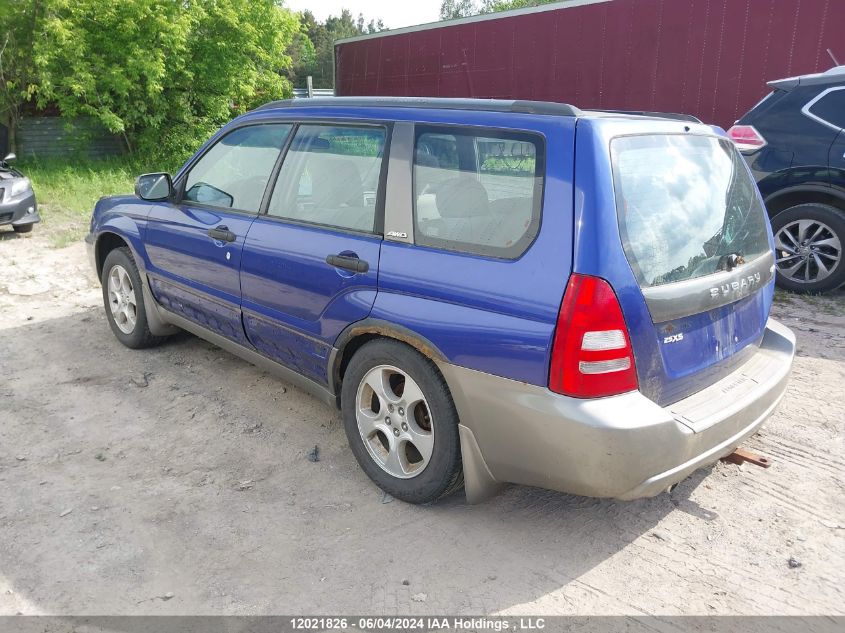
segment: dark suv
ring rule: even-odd
[[[738,121],[728,132],[750,166],[763,196],[775,235],[777,255],[777,282],[780,287],[798,292],[822,292],[835,289],[845,283],[845,263],[842,258],[845,241],[845,104],[845,66],[838,66],[826,72],[768,82],[774,90]]]

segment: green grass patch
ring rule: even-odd
[[[800,296],[800,301],[809,306],[814,311],[828,315],[835,316],[841,316],[845,315],[845,304],[841,292],[832,292],[828,294],[806,294]]]
[[[61,248],[81,239],[87,231],[90,217],[96,202],[103,196],[129,193],[133,192],[135,179],[139,174],[162,169],[161,167],[149,165],[135,157],[116,157],[107,159],[96,160],[62,159],[20,161],[14,165],[32,181],[42,222],[36,229],[44,232],[49,236],[54,247]]]
[[[800,294],[787,291],[780,288],[776,288],[775,295],[775,302],[808,311],[808,313],[816,313],[834,316],[845,316],[845,295],[841,290],[837,291],[833,291],[825,294]]]
[[[774,296],[774,301],[780,303],[788,304],[792,302],[798,295],[788,291],[784,290],[776,286]]]

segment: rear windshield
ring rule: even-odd
[[[729,270],[742,263],[756,258],[769,250],[764,211],[756,192],[756,187],[740,155],[729,140],[695,135],[652,135],[615,138],[611,144],[618,222],[626,256],[641,286],[650,287],[701,277],[723,270]]]

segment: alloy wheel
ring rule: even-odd
[[[841,262],[842,256],[842,246],[839,238],[833,230],[826,224],[817,220],[801,219],[788,223],[775,234],[776,262],[779,274],[788,279],[797,283],[811,283],[820,281],[828,277]]]
[[[120,265],[114,265],[108,274],[108,296],[112,316],[115,323],[124,334],[130,334],[134,331],[137,321],[137,301],[135,291],[130,277],[125,268]]]
[[[358,387],[356,399],[356,416],[359,433],[370,455],[377,465],[390,475],[403,479],[411,478],[421,473],[430,461],[434,446],[434,427],[428,403],[418,384],[404,371],[389,365],[378,365],[365,374]]]

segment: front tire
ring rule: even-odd
[[[31,223],[29,224],[17,225],[13,225],[13,229],[15,233],[22,234],[31,232],[35,224]]]
[[[415,504],[430,503],[453,493],[463,485],[463,476],[458,429],[458,415],[445,381],[433,363],[413,349],[397,341],[381,339],[364,344],[352,357],[342,382],[341,407],[345,429],[351,449],[362,469],[380,488],[394,497]]]
[[[112,250],[106,257],[103,268],[101,282],[106,315],[115,337],[124,345],[132,349],[148,348],[158,344],[165,338],[152,335],[148,327],[141,279],[138,269],[130,250],[126,246]]]
[[[772,220],[772,228],[775,238],[775,246],[777,275],[776,282],[779,287],[790,291],[804,293],[820,293],[836,289],[845,282],[845,256],[842,251],[845,246],[845,212],[833,206],[814,203],[795,205],[779,213]]]

